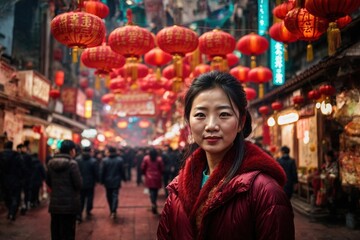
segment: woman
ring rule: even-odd
[[[211,72],[198,77],[191,85],[185,97],[185,105],[184,116],[190,130],[194,143],[188,148],[192,150],[187,154],[187,158],[178,176],[168,185],[169,195],[166,201],[160,220],[157,234],[159,239],[220,239],[225,240],[234,239],[284,239],[289,240],[294,239],[294,228],[292,207],[286,195],[282,189],[286,181],[285,173],[276,161],[254,144],[244,140],[251,132],[251,118],[247,108],[247,102],[244,90],[239,82],[228,73]]]
[[[162,184],[162,174],[164,169],[164,165],[162,159],[158,154],[157,150],[153,148],[149,150],[149,155],[146,155],[144,158],[141,166],[143,174],[145,175],[145,186],[150,189],[149,190],[150,195],[150,199],[152,206],[152,210],[153,214],[158,214],[157,209],[157,204],[158,190],[161,188]]]

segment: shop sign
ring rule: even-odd
[[[4,85],[15,76],[16,76],[16,70],[12,67],[4,62],[0,62],[0,84],[2,84]]]
[[[77,88],[70,87],[66,87],[61,90],[61,100],[63,104],[63,111],[66,112],[76,114],[82,117],[86,116],[85,115],[85,106],[86,96],[84,92]]]
[[[0,85],[3,85],[4,87],[4,91],[7,95],[12,96],[16,96],[18,93],[18,85],[17,81],[11,81],[16,79],[16,70],[9,65],[3,62],[0,62]]]
[[[67,87],[69,88],[63,88],[61,91],[61,100],[63,104],[63,112],[74,113],[75,115],[76,111],[77,91],[79,89]]]
[[[315,114],[315,108],[314,104],[310,104],[308,105],[307,105],[303,107],[298,111],[299,117],[300,118],[308,117],[316,115]]]
[[[114,114],[116,114],[119,116],[154,116],[155,114],[155,100],[153,95],[148,93],[135,93],[131,94],[123,94],[119,96],[116,97],[116,102],[113,107]]]
[[[269,0],[258,0],[258,31],[259,35],[265,35],[269,27]]]
[[[32,70],[28,70],[26,71],[19,71],[17,75],[20,81],[20,96],[23,97],[35,100],[36,102],[42,104],[40,105],[48,106],[49,100],[50,85],[50,81],[47,79],[42,75]]]
[[[71,131],[68,129],[55,124],[49,124],[51,125],[47,126],[45,132],[46,130],[47,135],[49,138],[62,139],[72,139],[72,131]]]
[[[15,137],[16,139],[16,135],[20,134],[23,128],[23,114],[12,112],[14,111],[5,111],[4,122],[4,127],[3,131],[6,132],[8,138],[14,140]]]
[[[272,39],[270,41],[270,54],[271,60],[270,60],[272,72],[273,72],[273,84],[279,86],[279,85],[283,85],[285,82],[285,65],[284,50],[284,46],[283,44]]]
[[[80,116],[81,117],[85,117],[85,108],[86,96],[84,92],[79,89],[77,89],[77,95],[76,100],[77,98],[76,105],[76,114]]]

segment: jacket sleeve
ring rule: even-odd
[[[143,159],[141,166],[142,175],[143,173],[145,175],[146,174],[147,164],[147,157],[146,155]]]
[[[255,180],[252,191],[253,199],[257,199],[254,203],[255,227],[256,227],[255,231],[257,235],[257,240],[291,240],[295,239],[294,221],[294,217],[291,203],[282,189],[275,180],[268,176],[260,174]]]
[[[80,171],[78,165],[76,161],[73,161],[71,164],[70,170],[71,176],[71,180],[75,189],[78,190],[80,190],[82,187],[82,179]]]
[[[294,183],[298,183],[298,177],[296,164],[295,160],[292,160],[292,166],[291,168],[293,180]]]
[[[172,239],[170,236],[170,228],[169,224],[170,220],[170,216],[171,202],[172,202],[171,198],[171,194],[170,194],[166,201],[162,212],[160,218],[157,231],[157,239],[160,240],[168,240]]]

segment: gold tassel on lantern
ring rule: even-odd
[[[173,58],[173,62],[175,74],[175,77],[178,78],[182,79],[183,74],[182,57],[179,55],[174,55]]]
[[[265,84],[261,83],[259,85],[259,97],[260,99],[263,98],[264,94],[264,85]]]
[[[105,78],[105,85],[108,89],[110,85],[110,75],[106,75]]]
[[[77,63],[78,61],[78,49],[79,48],[76,47],[72,48],[72,61],[73,63]]]
[[[95,77],[95,82],[94,86],[96,90],[100,90],[101,86],[100,78],[97,74]]]
[[[251,68],[255,68],[256,66],[256,56],[252,55],[251,58],[251,66],[250,64]]]
[[[161,78],[161,71],[160,67],[157,67],[155,73],[156,79],[158,82]]]
[[[190,66],[192,72],[198,64],[199,66],[200,60],[200,52],[198,47],[192,54],[191,57]]]
[[[331,56],[335,54],[337,48],[339,48],[341,44],[341,35],[340,30],[337,26],[336,22],[331,22],[327,30],[328,51],[329,56]]]
[[[307,59],[306,57],[307,62],[309,62],[313,60],[313,48],[311,43],[310,42],[307,46]]]

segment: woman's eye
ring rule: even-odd
[[[227,112],[222,112],[220,115],[220,117],[227,117],[231,116],[231,114]]]
[[[202,118],[206,116],[202,113],[197,113],[193,116],[195,117],[200,118]]]

